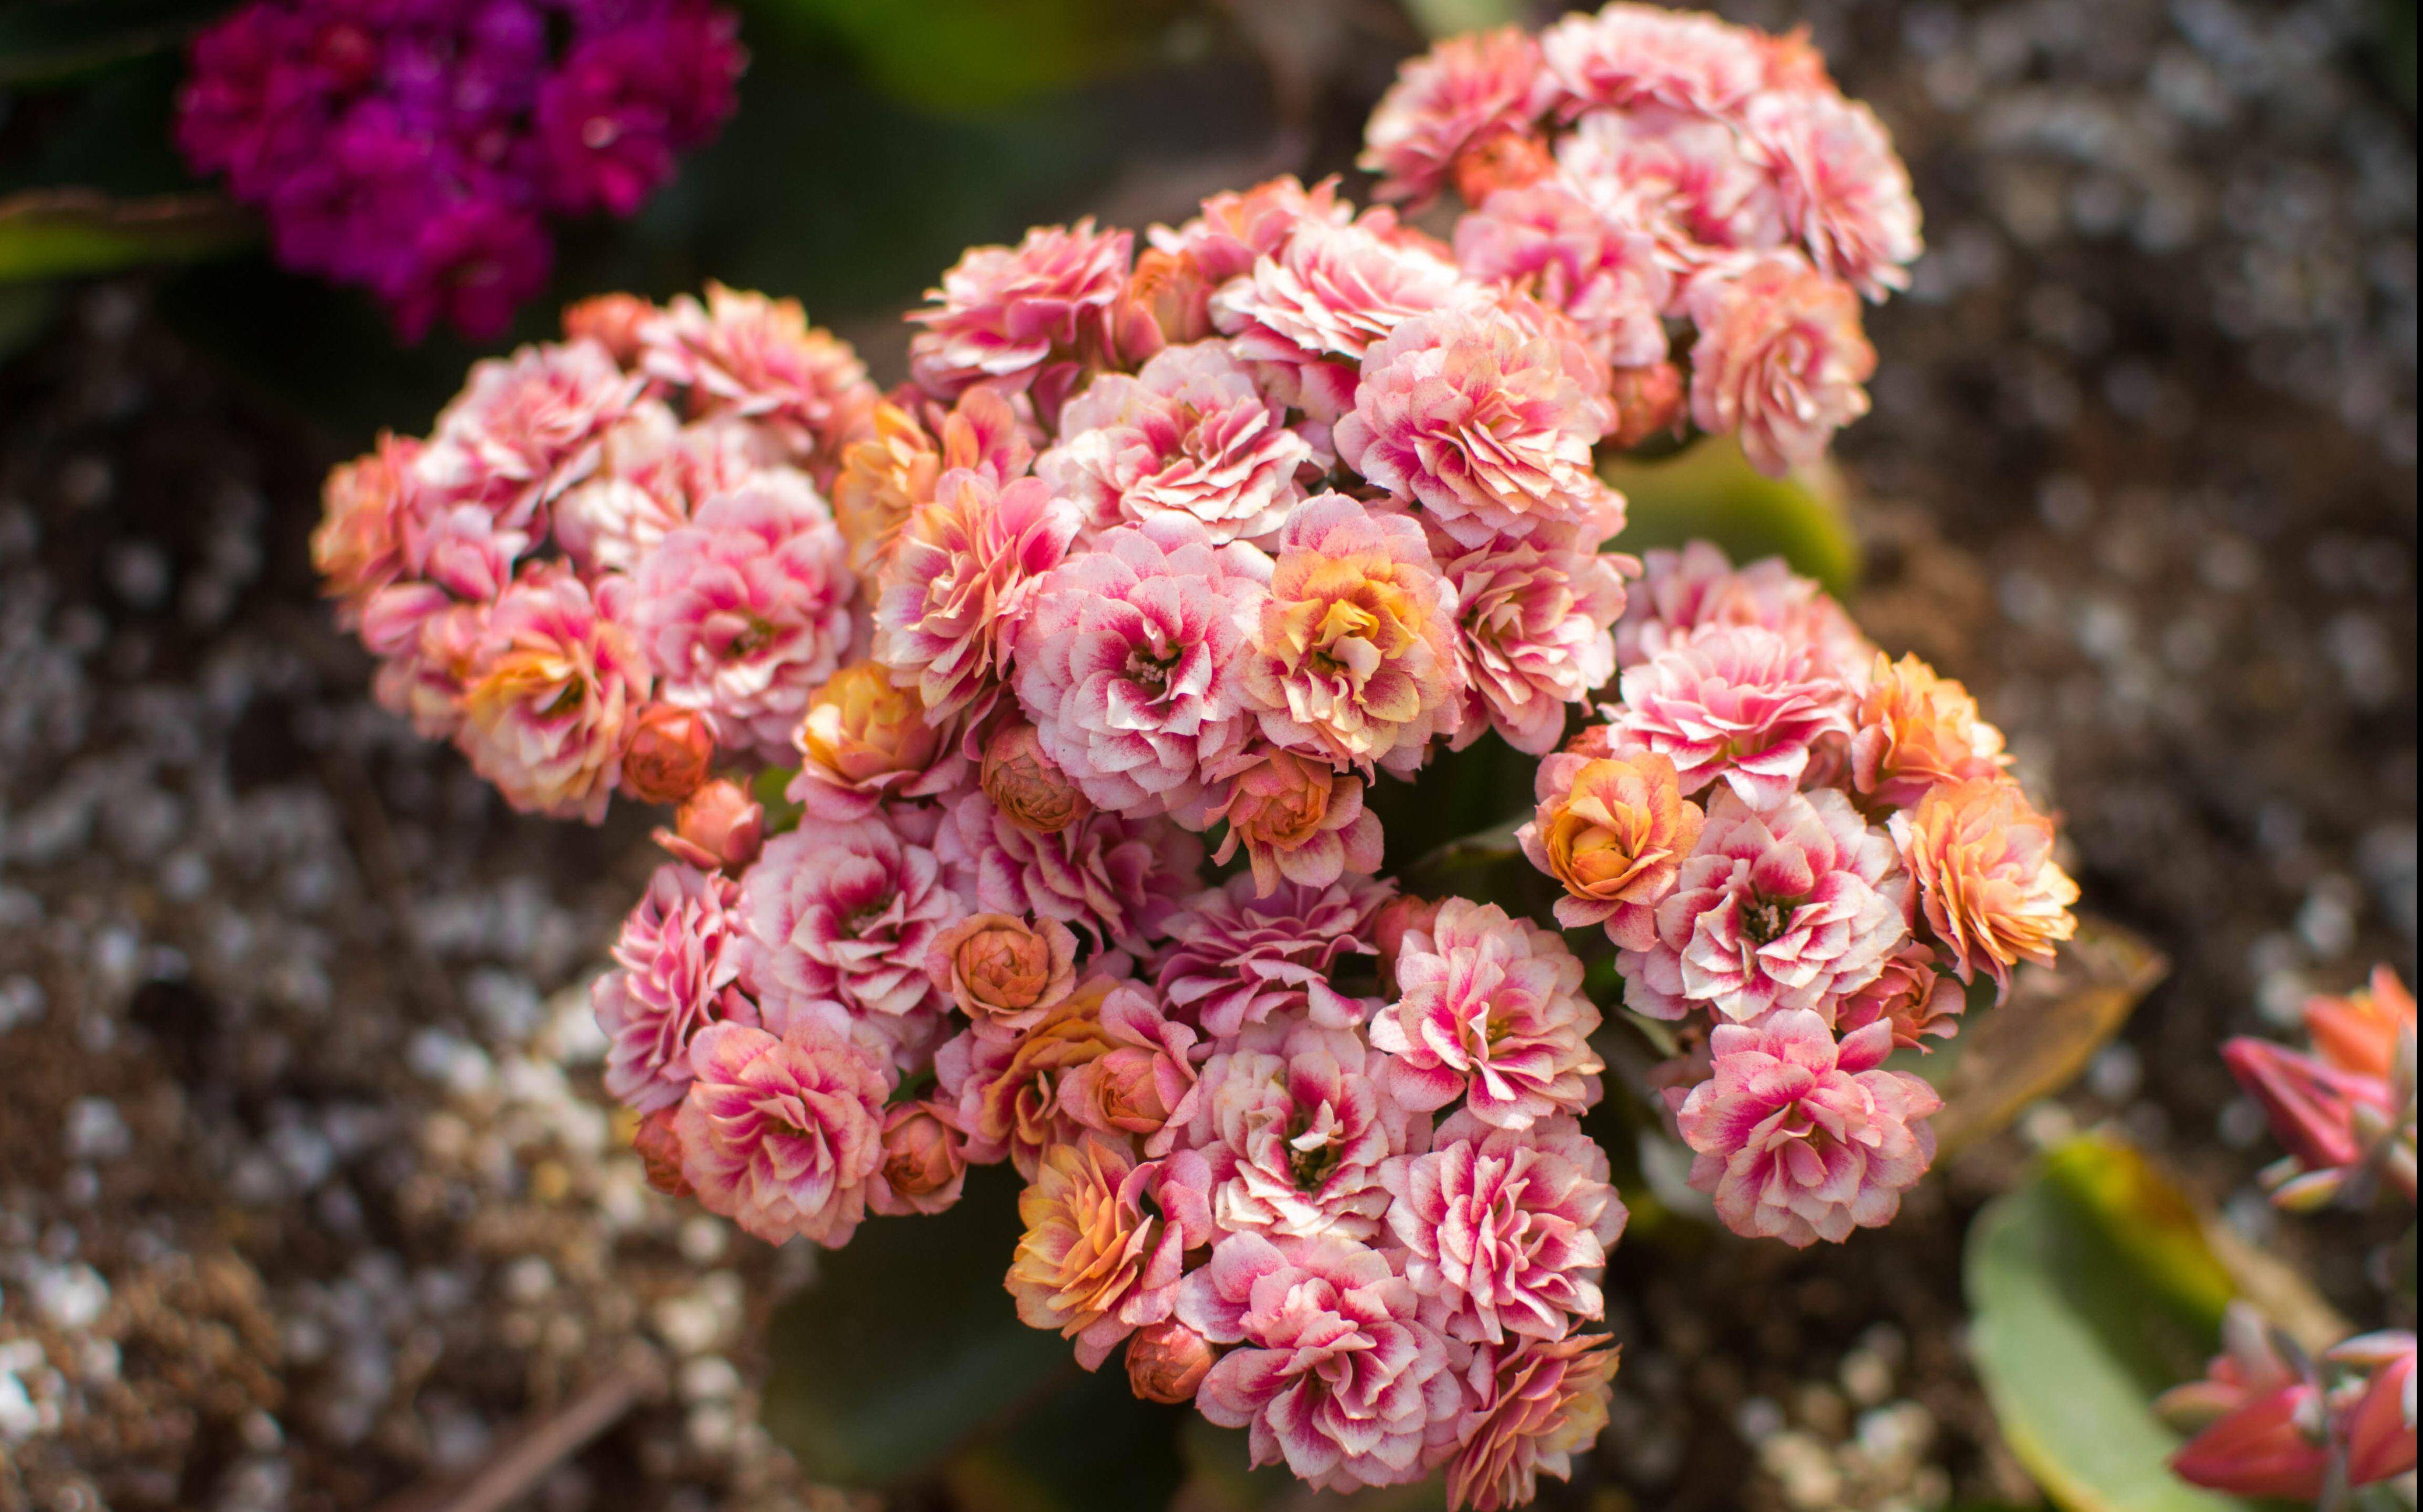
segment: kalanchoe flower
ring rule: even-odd
[[[683,1156],[680,1138],[674,1127],[678,1113],[678,1106],[662,1108],[641,1119],[633,1133],[633,1148],[641,1162],[645,1178],[652,1188],[673,1199],[693,1198],[696,1194],[682,1172]]]
[[[1053,1145],[1043,1153],[1037,1174],[1019,1201],[1024,1229],[1006,1280],[1022,1322],[1075,1340],[1078,1363],[1093,1371],[1136,1329],[1168,1320],[1184,1270],[1183,1251],[1212,1238],[1208,1216],[1181,1173],[1198,1158],[1186,1152],[1168,1160],[1138,1163],[1118,1144],[1090,1137],[1078,1142]]]
[[[1200,214],[1178,228],[1156,227],[1148,233],[1154,247],[1192,265],[1205,283],[1216,288],[1253,269],[1259,257],[1276,256],[1287,247],[1299,226],[1313,222],[1342,228],[1354,218],[1353,206],[1338,199],[1336,178],[1324,179],[1307,190],[1293,175],[1283,175],[1245,190],[1217,193],[1201,201]]]
[[[1680,550],[1653,549],[1644,553],[1642,578],[1629,588],[1624,613],[1615,629],[1619,666],[1630,668],[1655,656],[1705,625],[1741,625],[1767,629],[1796,644],[1813,647],[1817,662],[1845,683],[1863,679],[1876,654],[1841,608],[1815,581],[1794,573],[1781,558],[1768,557],[1735,569],[1717,547],[1696,540]]]
[[[1359,1023],[1363,1011],[1342,1000],[1332,983],[1357,957],[1375,954],[1370,933],[1376,914],[1394,893],[1391,883],[1356,880],[1319,886],[1285,883],[1267,895],[1257,888],[1253,878],[1241,876],[1191,899],[1172,921],[1170,941],[1153,966],[1156,980],[1172,1011],[1198,1025],[1207,1039],[1226,1040],[1275,1015],[1308,1010],[1319,1020],[1339,1026]]]
[[[863,366],[848,344],[808,324],[800,302],[733,290],[709,281],[705,304],[689,294],[678,295],[641,333],[642,368],[652,378],[689,389],[694,409],[705,415],[730,415],[747,418],[784,445],[787,460],[809,469],[820,483],[831,483],[847,447],[872,434],[878,393]]]
[[[1705,816],[1700,806],[1682,798],[1673,764],[1652,752],[1627,751],[1597,758],[1565,752],[1544,759],[1534,779],[1538,804],[1533,820],[1517,831],[1517,840],[1534,866],[1564,885],[1567,896],[1557,900],[1555,917],[1567,929],[1603,923],[1609,939],[1627,949],[1651,949],[1655,938],[1655,907],[1672,891],[1683,867],[1698,844]]]
[[[1688,111],[1652,107],[1629,113],[1591,112],[1557,149],[1561,178],[1615,230],[1647,236],[1658,263],[1671,275],[1665,314],[1691,314],[1690,300],[1701,284],[1751,255],[1780,249],[1789,235],[1782,202],[1772,177],[1756,164],[1740,134],[1726,122]]]
[[[1368,352],[1403,322],[1427,314],[1470,294],[1446,251],[1402,235],[1392,215],[1375,210],[1351,224],[1314,215],[1296,221],[1285,242],[1212,296],[1212,314],[1219,330],[1235,338],[1236,354],[1252,361],[1274,364],[1288,376],[1289,391],[1281,395],[1320,422],[1332,422],[1354,404],[1358,369]]]
[[[1076,984],[1077,940],[1065,925],[1048,918],[1036,925],[1006,914],[976,914],[961,919],[936,937],[926,956],[926,972],[935,984],[969,1020],[974,1032],[983,1038],[1010,1039],[1029,1028],[1071,994]]]
[[[939,1213],[958,1202],[967,1168],[963,1136],[928,1102],[894,1103],[885,1112],[881,1131],[882,1160],[868,1184],[865,1200],[871,1212],[895,1216]]]
[[[879,402],[871,417],[872,434],[853,443],[843,453],[841,468],[833,482],[831,502],[836,522],[847,545],[850,566],[870,601],[878,595],[881,570],[889,563],[896,538],[915,510],[932,500],[942,469],[940,450],[911,412],[888,402]]]
[[[1658,436],[1678,436],[1687,409],[1687,396],[1682,371],[1671,361],[1661,361],[1642,366],[1615,368],[1610,378],[1610,399],[1619,417],[1602,443],[1618,451],[1629,451]]]
[[[1100,1012],[1101,1029],[1110,1047],[1104,1054],[1072,1069],[1057,1084],[1060,1110],[1078,1123],[1108,1138],[1136,1139],[1148,1156],[1165,1155],[1196,1116],[1201,1098],[1196,1067],[1197,1036],[1192,1027],[1167,1019],[1153,995],[1139,983],[1115,989],[1102,1001]],[[1186,1178],[1199,1188],[1208,1176],[1189,1166]]]
[[[980,788],[1003,815],[1020,826],[1039,835],[1060,832],[1092,813],[1092,805],[1075,782],[1045,755],[1034,726],[1012,717],[999,724],[985,742],[979,774]]]
[[[1519,1339],[1506,1348],[1476,1348],[1464,1375],[1466,1408],[1458,1435],[1460,1445],[1446,1465],[1449,1506],[1494,1512],[1528,1504],[1535,1497],[1539,1473],[1570,1478],[1573,1456],[1589,1449],[1607,1424],[1613,1377],[1621,1355],[1607,1334],[1576,1334],[1558,1340]]]
[[[1687,1094],[1671,1091],[1684,1140],[1696,1154],[1689,1185],[1711,1195],[1727,1227],[1746,1235],[1780,1238],[1798,1249],[1821,1239],[1840,1243],[1857,1227],[1881,1227],[1897,1213],[1901,1197],[1934,1159],[1935,1136],[1924,1121],[1941,1106],[1939,1096],[1916,1075],[1881,1069],[1893,1045],[1890,1027],[1878,1021],[1837,1042],[1819,1014],[1802,1010],[1783,1010],[1750,1025],[1720,1024],[1713,1031],[1714,1075]]]
[[[1777,1010],[1810,1011],[1830,1019],[1836,1000],[1873,983],[1908,935],[1905,913],[1909,888],[1890,838],[1868,826],[1839,790],[1816,789],[1756,810],[1729,790],[1719,790],[1671,895],[1655,907],[1655,944],[1620,952],[1617,964],[1627,984],[1626,1006],[1653,1017],[1677,1020],[1697,1007],[1734,1022],[1753,1022]]]
[[[686,7],[671,10],[654,26],[626,28],[584,40],[568,50],[558,72],[539,86],[531,122],[545,167],[540,180],[547,199],[569,213],[598,209],[627,218],[673,173],[674,153],[707,142],[736,107],[734,84],[742,67],[736,19],[725,13]]]
[[[637,362],[641,347],[641,331],[660,310],[648,298],[626,293],[611,292],[578,299],[564,308],[561,319],[563,336],[567,342],[592,341],[605,348],[620,364],[630,365]]]
[[[1738,434],[1745,454],[1762,470],[1778,475],[1818,461],[1836,429],[1866,413],[1871,404],[1863,386],[1876,371],[1876,354],[1861,328],[1857,296],[1851,289],[1818,273],[1796,255],[1777,253],[1694,282],[1689,310],[1701,333],[1692,354],[1691,408],[1695,424],[1711,434]]]
[[[1099,811],[1053,832],[1038,833],[1017,822],[980,791],[954,800],[935,841],[935,850],[980,910],[1058,919],[1087,938],[1097,947],[1141,951],[1164,932],[1181,899],[1196,889],[1202,849],[1199,840],[1164,820],[1131,820]]]
[[[416,485],[415,465],[422,443],[382,432],[372,452],[331,470],[323,488],[324,516],[311,536],[312,564],[323,579],[322,593],[339,601],[339,619],[348,629],[359,627],[363,608],[372,596],[404,575],[403,517],[411,509],[407,497]]]
[[[1496,192],[1456,226],[1455,247],[1459,263],[1471,277],[1522,285],[1544,305],[1570,317],[1604,360],[1621,369],[1664,362],[1670,348],[1661,317],[1673,298],[1672,273],[1647,231],[1617,224],[1566,183],[1552,179]]]
[[[1829,90],[1799,90],[1764,95],[1748,107],[1744,122],[1754,151],[1775,177],[1786,219],[1819,270],[1852,285],[1872,301],[1908,286],[1908,265],[1921,253],[1920,213],[1907,168],[1894,151],[1890,135],[1869,108]]]
[[[752,1234],[775,1245],[801,1235],[829,1248],[846,1243],[863,1216],[867,1185],[884,1159],[881,1125],[889,1086],[884,1067],[873,1052],[807,1018],[795,1019],[781,1036],[738,1023],[715,1024],[701,1031],[690,1044],[693,1082],[673,1123],[683,1151],[683,1174],[707,1210],[731,1218]]]
[[[1546,108],[1548,86],[1535,39],[1518,27],[1445,39],[1421,57],[1406,63],[1370,117],[1357,166],[1381,176],[1377,199],[1425,203],[1456,176],[1460,159],[1488,152],[1499,137],[1525,135]]]
[[[1836,1010],[1834,1027],[1845,1035],[1878,1021],[1889,1024],[1897,1049],[1928,1050],[1927,1039],[1949,1039],[1956,1036],[1967,997],[1958,980],[1939,972],[1933,948],[1912,940],[1891,956],[1876,979],[1842,998]]]
[[[1196,1398],[1199,1410],[1218,1426],[1248,1428],[1254,1465],[1281,1462],[1318,1489],[1343,1491],[1416,1480],[1453,1440],[1461,1393],[1439,1336],[1420,1323],[1418,1297],[1381,1254],[1338,1236],[1272,1241],[1254,1232],[1228,1235],[1181,1285],[1177,1316],[1212,1341],[1240,1343],[1206,1375]]]
[[[1045,484],[1029,477],[1000,486],[981,472],[962,469],[942,475],[935,500],[910,517],[882,577],[875,618],[875,658],[901,677],[915,679],[929,716],[940,721],[968,711],[974,720],[989,710],[1009,673],[1011,651],[1036,583],[1066,556],[1081,522],[1072,505],[1053,497]]]
[[[699,1031],[712,1022],[757,1023],[757,1007],[738,988],[738,888],[720,875],[679,865],[658,867],[641,901],[626,921],[612,953],[618,968],[598,979],[591,991],[594,1009],[608,1043],[605,1081],[608,1091],[642,1115],[671,1106],[682,1100],[691,1079],[689,1046]]]
[[[1979,718],[1976,705],[1960,683],[1942,677],[1915,656],[1907,655],[1897,663],[1878,652],[1869,680],[1852,713],[1851,778],[1853,790],[1896,809],[1913,806],[1938,784],[1997,776],[2007,762],[2001,731]]]
[[[527,572],[500,597],[486,618],[462,690],[465,722],[457,738],[475,768],[517,808],[598,821],[606,810],[634,720],[649,695],[648,671],[630,632],[571,574],[542,565]]]
[[[1563,544],[1544,531],[1526,541],[1493,540],[1476,549],[1463,549],[1442,533],[1433,538],[1444,578],[1454,594],[1458,656],[1468,695],[1455,744],[1467,745],[1493,727],[1516,749],[1537,755],[1554,748],[1563,731],[1567,710],[1608,680],[1616,668],[1609,627],[1622,613],[1625,601],[1624,572],[1639,570],[1632,559]]]
[[[1706,14],[1619,1],[1592,15],[1573,14],[1546,29],[1540,40],[1544,61],[1562,94],[1564,107],[1661,105],[1719,117],[1740,105],[1764,84],[1764,59],[1750,34]]]
[[[623,758],[621,788],[642,803],[662,804],[681,803],[703,785],[711,773],[715,744],[712,731],[705,718],[696,711],[657,703],[641,711]]]
[[[721,869],[737,875],[758,857],[764,838],[764,808],[736,783],[729,779],[713,779],[697,788],[677,808],[673,828],[655,830],[652,837],[676,858],[702,869]]]
[[[1671,759],[1685,793],[1697,794],[1720,779],[1734,794],[1754,804],[1771,804],[1790,795],[1800,784],[1819,740],[1849,734],[1847,688],[1833,676],[1817,646],[1752,626],[1715,625],[1702,628],[1622,675],[1620,703],[1605,707],[1613,742],[1639,747]]]
[[[837,1002],[857,1012],[901,1021],[933,1006],[935,990],[926,974],[927,956],[964,907],[943,882],[933,851],[904,840],[895,828],[878,818],[845,823],[816,823],[772,839],[744,880],[742,903],[751,936],[742,948],[744,977],[769,1015],[823,1001]]]
[[[843,668],[812,694],[793,738],[803,760],[785,794],[819,819],[845,820],[866,817],[887,802],[911,801],[954,792],[963,785],[966,765],[949,734],[928,722],[915,689],[895,687],[882,667],[863,661]]]
[[[2012,968],[2022,960],[2051,965],[2056,945],[2072,937],[2077,923],[2070,910],[2080,892],[2054,858],[2052,822],[2034,809],[2015,783],[1998,776],[1940,786],[1929,791],[1914,808],[1892,816],[1892,835],[1917,886],[1924,919],[1964,983],[1984,969],[2006,995]]]
[[[1018,247],[981,247],[969,250],[926,296],[931,303],[908,317],[924,327],[911,342],[911,368],[919,386],[937,398],[951,399],[980,382],[1036,389],[1045,413],[1054,415],[1087,362],[1112,355],[1118,344],[1117,319],[1131,260],[1132,237],[1127,231],[1097,231],[1089,218],[1072,226],[1032,229]]]
[[[987,1165],[1008,1157],[1021,1175],[1033,1181],[1044,1152],[1053,1145],[1079,1142],[1085,1128],[1063,1107],[1061,1084],[1078,1069],[1109,1054],[1116,1044],[1102,1023],[1103,1001],[1125,985],[1099,973],[1085,979],[1023,1034],[1013,1039],[983,1038],[965,1032],[944,1042],[935,1053],[934,1067],[952,1122],[966,1135],[969,1161]]]
[[[1310,887],[1325,886],[1346,874],[1376,872],[1384,856],[1384,839],[1377,817],[1363,806],[1364,779],[1338,772],[1323,762],[1256,742],[1213,766],[1205,773],[1214,786],[1204,817],[1204,828],[1226,824],[1214,862],[1227,863],[1241,847],[1246,852],[1256,891],[1266,896],[1285,881]]]
[[[523,347],[510,357],[475,362],[463,392],[440,413],[431,439],[415,463],[422,491],[486,506],[507,529],[526,529],[547,504],[596,469],[604,437],[640,397],[644,380],[625,373],[603,347],[588,342]]]
[[[1597,1101],[1602,1063],[1587,1043],[1602,1018],[1581,991],[1582,966],[1555,933],[1509,916],[1498,906],[1450,898],[1425,929],[1408,929],[1393,968],[1402,997],[1372,1020],[1370,1042],[1391,1056],[1382,1074],[1402,1102],[1427,1111],[1465,1095],[1466,1111],[1490,1125],[1521,1130],[1558,1111],[1578,1114]]]
[[[1172,1317],[1141,1329],[1130,1338],[1125,1355],[1132,1391],[1139,1399],[1173,1405],[1191,1401],[1217,1355],[1201,1334]]]
[[[555,503],[552,521],[554,543],[585,573],[634,573],[668,534],[689,522],[697,505],[713,496],[745,487],[777,460],[778,448],[747,421],[715,419],[684,425],[661,400],[643,399],[603,435],[599,463],[586,480],[566,491]]]

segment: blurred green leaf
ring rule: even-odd
[[[120,201],[83,189],[26,190],[0,200],[0,282],[19,282],[106,272],[147,263],[189,260],[240,246],[255,233],[251,218],[214,195],[195,194]]]
[[[2220,1317],[2233,1289],[2190,1202],[2134,1150],[2114,1138],[2083,1137],[2044,1157],[2027,1182],[1983,1211],[1969,1234],[1965,1263],[1974,1361],[2012,1452],[2066,1512],[2241,1512],[2248,1504],[2187,1486],[2172,1475],[2166,1463],[2182,1440],[2155,1417],[2150,1403],[2161,1391],[2199,1375],[2217,1343]]]
[[[0,11],[0,85],[21,85],[62,79],[176,46],[216,11],[225,8],[223,0],[17,0]]]
[[[755,0],[756,9],[842,39],[875,82],[900,100],[947,114],[982,114],[1020,103],[1040,92],[1085,82],[1134,61],[1170,7],[1134,0]]]
[[[1056,1335],[1021,1325],[1002,1281],[1018,1235],[1016,1174],[1006,1167],[971,1171],[963,1201],[940,1216],[868,1221],[847,1247],[822,1255],[818,1281],[777,1312],[771,1327],[772,1371],[765,1395],[764,1424],[816,1479],[867,1488],[893,1485],[935,1468],[980,1430],[1035,1398],[1056,1376],[1075,1374],[1069,1345]]]
[[[1435,40],[1527,22],[1531,8],[1521,0],[1405,0],[1406,8],[1426,34]]]
[[[1768,477],[1752,467],[1733,437],[1707,437],[1669,457],[1646,461],[1620,456],[1601,459],[1600,475],[1628,498],[1628,525],[1612,545],[1634,554],[1652,548],[1677,548],[1693,539],[1709,539],[1738,564],[1771,555],[1782,555],[1795,570],[1816,579],[1831,593],[1844,596],[1857,582],[1861,552],[1839,498],[1841,483],[1830,469],[1813,470],[1782,479]]]

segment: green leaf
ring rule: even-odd
[[[255,231],[252,220],[223,199],[205,194],[173,195],[121,202],[81,189],[29,190],[0,199],[0,284],[94,274],[147,263],[187,260],[224,250],[246,242]]]
[[[942,1215],[869,1220],[847,1247],[823,1254],[817,1282],[780,1309],[771,1325],[772,1373],[765,1394],[764,1424],[816,1480],[867,1488],[894,1485],[934,1468],[981,1430],[1076,1373],[1068,1341],[1021,1324],[1002,1282],[1020,1230],[1015,1209],[1019,1179],[1006,1167],[970,1171],[964,1200]]]
[[[0,85],[22,85],[57,80],[176,46],[223,5],[217,0],[19,0],[0,12]]]
[[[1519,0],[1405,0],[1406,8],[1425,34],[1435,40],[1472,32],[1482,31],[1527,21],[1530,8]]]
[[[983,114],[1018,103],[1038,93],[1085,83],[1139,60],[1157,23],[1170,13],[1171,6],[1121,0],[924,0],[910,6],[895,0],[758,0],[758,8],[842,40],[875,81],[899,99],[942,114]]]
[[[2130,1147],[2113,1139],[2088,1135],[2047,1155],[2023,1186],[1985,1209],[1970,1232],[1965,1261],[1973,1359],[2010,1449],[2065,1512],[2244,1512],[2249,1504],[2188,1486],[2172,1475],[2166,1463],[2183,1440],[2155,1417],[2150,1402],[2161,1391],[2199,1375],[2217,1343],[2220,1317],[2234,1289],[2188,1200]]]
[[[1778,480],[1756,470],[1731,437],[1708,437],[1668,457],[1646,461],[1627,456],[1601,457],[1600,476],[1627,496],[1628,527],[1612,544],[1633,554],[1651,548],[1677,548],[1693,539],[1708,539],[1737,563],[1781,554],[1795,570],[1818,580],[1830,593],[1845,595],[1857,581],[1861,553],[1839,499],[1843,484],[1830,468],[1810,470]]]

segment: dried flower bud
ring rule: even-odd
[[[622,788],[643,803],[657,804],[678,804],[691,795],[709,778],[715,747],[714,736],[705,717],[694,710],[656,703],[642,711],[622,763]]]
[[[1674,433],[1683,421],[1687,406],[1686,379],[1673,362],[1659,362],[1647,365],[1614,369],[1611,397],[1617,411],[1617,423],[1604,440],[1619,450],[1629,450],[1658,435]]]
[[[1201,1333],[1174,1318],[1146,1327],[1129,1340],[1126,1358],[1132,1390],[1139,1399],[1166,1404],[1190,1402],[1216,1359],[1216,1352]]]
[[[676,1199],[693,1196],[693,1189],[683,1174],[682,1148],[673,1123],[680,1107],[678,1104],[658,1109],[641,1120],[633,1136],[633,1147],[642,1163],[647,1182],[657,1190]]]
[[[703,869],[721,868],[736,873],[755,859],[764,840],[764,809],[740,785],[729,779],[716,779],[700,786],[678,808],[673,830],[657,830],[655,839],[674,856]]]
[[[1076,939],[1072,931],[1056,920],[1044,919],[1039,926],[1007,914],[974,915],[938,936],[926,959],[926,972],[986,1037],[1014,1034],[1032,1026],[1073,991]]]
[[[1092,807],[1074,783],[1042,752],[1035,728],[1023,723],[1010,723],[996,730],[987,741],[980,769],[980,784],[985,794],[1002,813],[1022,828],[1040,834],[1056,833],[1086,816]]]

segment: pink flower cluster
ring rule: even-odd
[[[1894,662],[1867,645],[1830,598],[1772,560],[1735,571],[1714,549],[1698,543],[1679,553],[1653,551],[1616,639],[1623,664],[1605,724],[1589,727],[1537,770],[1537,812],[1518,836],[1532,863],[1564,887],[1555,912],[1566,927],[1604,926],[1633,1012],[1671,1024],[1695,1053],[1677,1064],[1668,1099],[1696,1160],[1689,1178],[1734,1231],[1802,1246],[1887,1222],[1933,1157],[1936,1095],[1922,1079],[1884,1066],[1891,1053],[1956,1033],[1967,984],[1983,974],[2005,993],[2019,962],[2047,962],[2073,931],[2077,889],[2053,857],[2054,831],[2005,772],[2002,739],[1965,691],[1910,656]]]
[[[2312,1051],[2304,1054],[2263,1039],[2237,1038],[2223,1045],[2223,1057],[2245,1092],[2262,1106],[2287,1155],[2263,1175],[2276,1203],[2290,1210],[2311,1210],[2343,1202],[2368,1203],[2383,1182],[2412,1203],[2415,1199],[2417,1149],[2416,1016],[2415,998],[2389,967],[2378,966],[2366,989],[2343,995],[2319,995],[2309,1000],[2303,1013]]]
[[[798,304],[711,286],[705,302],[683,295],[661,309],[627,295],[607,295],[566,311],[566,340],[480,363],[426,440],[394,438],[331,474],[312,550],[326,591],[378,661],[378,698],[432,738],[451,739],[516,808],[596,821],[617,791],[655,804],[679,803],[703,789],[719,756],[754,768],[788,752],[813,692],[840,669],[866,630],[859,587],[826,495],[845,449],[871,431],[878,394],[849,347],[806,323]]]
[[[1775,37],[1700,14],[1618,0],[1593,15],[1572,14],[1535,37],[1514,28],[1449,40],[1407,65],[1370,122],[1361,165],[1382,176],[1379,198],[1422,204],[1451,186],[1466,205],[1452,240],[1465,274],[1515,286],[1569,317],[1616,374],[1619,441],[1628,444],[1688,421],[1703,433],[1737,435],[1751,460],[1773,473],[1817,461],[1836,429],[1865,413],[1875,356],[1861,330],[1859,303],[1905,287],[1922,246],[1918,204],[1888,133],[1869,107],[1843,97],[1803,34]],[[1670,323],[1690,327],[1687,388],[1670,349]]]

